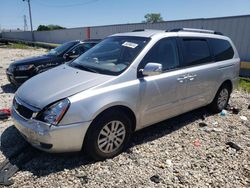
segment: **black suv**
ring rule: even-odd
[[[51,50],[45,55],[34,57],[24,59],[16,61],[10,64],[7,70],[6,71],[7,77],[10,82],[16,86],[19,86],[27,80],[32,77],[40,73],[74,59],[76,58],[83,53],[97,44],[100,40],[88,40],[84,41],[74,40],[76,41],[71,41],[63,44]]]

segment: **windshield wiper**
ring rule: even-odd
[[[84,66],[79,64],[73,64],[73,66],[82,70],[91,71],[89,72],[100,73],[94,69],[93,69],[89,67]]]

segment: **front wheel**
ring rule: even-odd
[[[96,160],[103,160],[107,158],[111,158],[117,155],[122,152],[127,145],[131,135],[131,122],[125,113],[111,110],[106,112],[102,115],[93,121],[87,133],[84,144],[84,148],[85,153],[91,157]]]
[[[230,96],[231,93],[230,88],[227,84],[223,84],[219,89],[217,92],[215,97],[213,101],[209,106],[210,110],[215,113],[219,113],[220,112],[227,106]]]

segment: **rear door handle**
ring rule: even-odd
[[[195,74],[188,74],[187,77],[190,81],[194,80],[196,76],[197,78],[197,75]]]

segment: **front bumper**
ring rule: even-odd
[[[32,145],[37,148],[41,150],[53,153],[67,152],[71,152],[80,151],[82,148],[83,141],[88,128],[91,122],[77,123],[68,125],[60,126],[51,126],[43,122],[31,119],[27,120],[18,114],[15,109],[12,108],[12,117],[15,126],[27,141]]]
[[[19,86],[31,77],[27,76],[15,76],[14,73],[10,72],[7,68],[6,73],[6,75],[9,82],[17,86]]]
[[[10,69],[6,69],[6,75],[9,82],[17,86],[19,86],[23,83],[30,78],[31,78],[31,76],[25,75],[17,75],[10,71],[8,70]]]

